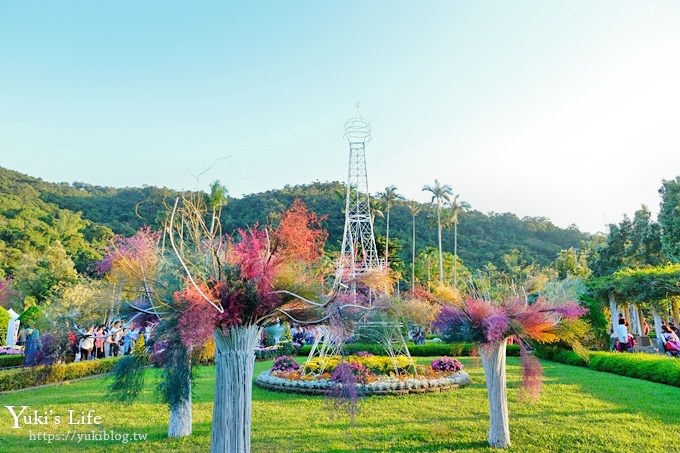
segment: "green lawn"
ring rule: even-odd
[[[370,397],[361,402],[361,412],[353,426],[340,414],[333,414],[330,406],[323,398],[270,392],[254,387],[253,432],[253,452],[405,452],[496,451],[486,448],[487,410],[483,373],[473,359],[461,358],[474,382],[468,387],[453,392],[395,397]],[[539,402],[527,405],[520,403],[517,397],[520,370],[518,358],[508,358],[509,398],[512,451],[525,452],[542,451],[680,452],[680,388],[672,387],[545,361],[544,392]],[[106,384],[105,378],[0,395],[0,452],[39,451],[146,451],[201,452],[209,449],[214,371],[212,367],[200,368],[194,399],[194,433],[189,439],[166,440],[168,411],[152,394],[154,383],[149,379],[142,400],[129,405],[103,401]],[[45,441],[29,440],[30,428],[35,432],[65,434],[69,431],[64,420],[57,426],[52,418],[49,425],[11,429],[13,421],[5,405],[28,406],[42,413],[51,409],[54,415],[67,415],[69,409],[78,413],[92,409],[102,418],[102,424],[91,427],[76,426],[78,433],[104,429],[120,434],[142,433],[148,436],[147,441],[124,444],[114,441],[60,441],[47,445]],[[256,363],[256,373],[269,368],[272,362]]]

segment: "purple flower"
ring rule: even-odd
[[[460,371],[463,367],[462,363],[456,359],[450,357],[444,356],[436,359],[432,362],[431,367],[434,371],[445,372],[455,372]]]
[[[300,368],[299,364],[295,361],[293,357],[286,355],[276,358],[272,367],[271,371],[273,372],[277,371],[282,372],[287,372],[298,371]]]

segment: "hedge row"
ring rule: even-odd
[[[18,355],[20,354],[15,355],[0,355],[0,368],[19,366],[23,365],[24,355]]]
[[[466,356],[475,355],[473,352],[476,346],[472,343],[427,343],[419,345],[409,345],[408,348],[411,356],[420,357],[453,356]],[[364,351],[377,355],[386,355],[383,345],[368,343],[349,343],[344,345],[343,352],[349,354],[353,354]],[[518,345],[507,345],[507,356],[519,356],[520,352]],[[307,356],[311,349],[311,345],[305,345],[297,350],[297,355],[302,356]]]
[[[545,359],[577,366],[582,366],[596,371],[607,372],[624,376],[680,387],[680,360],[661,355],[641,353],[594,352],[590,352],[587,361],[580,357],[574,352],[556,348],[541,348],[536,351],[538,356]]]
[[[60,382],[110,372],[119,358],[108,358],[81,362],[77,362],[66,364],[60,364],[48,366],[40,366],[0,371],[0,391],[10,391],[47,384]]]
[[[590,357],[583,358],[573,351],[553,346],[537,346],[534,350],[535,355],[543,359],[549,360],[575,366],[588,367],[588,364]]]

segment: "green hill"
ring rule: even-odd
[[[0,185],[5,206],[11,200],[27,199],[37,210],[32,216],[27,210],[23,216],[36,217],[36,222],[53,217],[59,212],[80,212],[89,229],[106,227],[115,233],[129,235],[144,225],[158,227],[166,212],[167,206],[179,193],[175,190],[153,187],[112,188],[80,183],[49,183],[13,171],[0,168]],[[521,219],[510,213],[486,214],[473,210],[462,215],[458,231],[458,253],[467,267],[474,269],[490,263],[503,268],[503,256],[514,249],[518,250],[524,260],[545,265],[553,261],[559,250],[577,246],[589,236],[575,228],[559,228],[543,217]],[[230,199],[222,214],[223,228],[227,233],[248,225],[276,223],[280,212],[287,208],[297,198],[301,198],[316,214],[326,217],[324,224],[329,233],[328,250],[339,250],[344,224],[343,214],[345,190],[344,184],[337,182],[314,182]],[[391,209],[390,238],[398,241],[401,246],[400,258],[409,263],[411,258],[411,217],[405,202],[399,202]],[[436,228],[428,214],[429,209],[425,204],[416,221],[416,249],[421,250],[429,246],[436,246]],[[446,251],[453,252],[453,230],[445,230],[443,234],[443,246]],[[376,235],[384,235],[385,219],[377,218],[375,222]],[[17,239],[6,235],[0,237],[7,244]],[[0,216],[8,217],[7,207]]]

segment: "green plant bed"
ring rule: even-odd
[[[420,345],[408,345],[409,353],[414,357],[453,356],[458,357],[476,355],[475,350],[475,345],[472,343],[464,343],[428,343]],[[381,345],[373,343],[349,343],[343,346],[343,354],[349,355],[364,351],[377,355],[386,355],[385,348]],[[520,354],[520,349],[518,345],[507,345],[507,356],[518,357]],[[299,356],[308,356],[311,350],[311,345],[305,345],[298,349],[296,354]]]
[[[66,364],[60,364],[48,366],[42,366],[28,367],[0,371],[0,391],[9,391],[16,390],[48,384],[61,382],[104,373],[110,372],[119,358],[110,358],[106,359],[91,360]]]
[[[611,373],[658,383],[680,387],[680,359],[672,358],[663,355],[642,353],[594,352],[590,352],[587,358],[581,357],[574,352],[556,347],[540,347],[535,350],[538,356],[545,359],[576,366],[586,367],[592,370]]]
[[[24,359],[24,355],[17,355],[11,354],[13,355],[0,355],[0,368],[20,366],[23,365]]]

